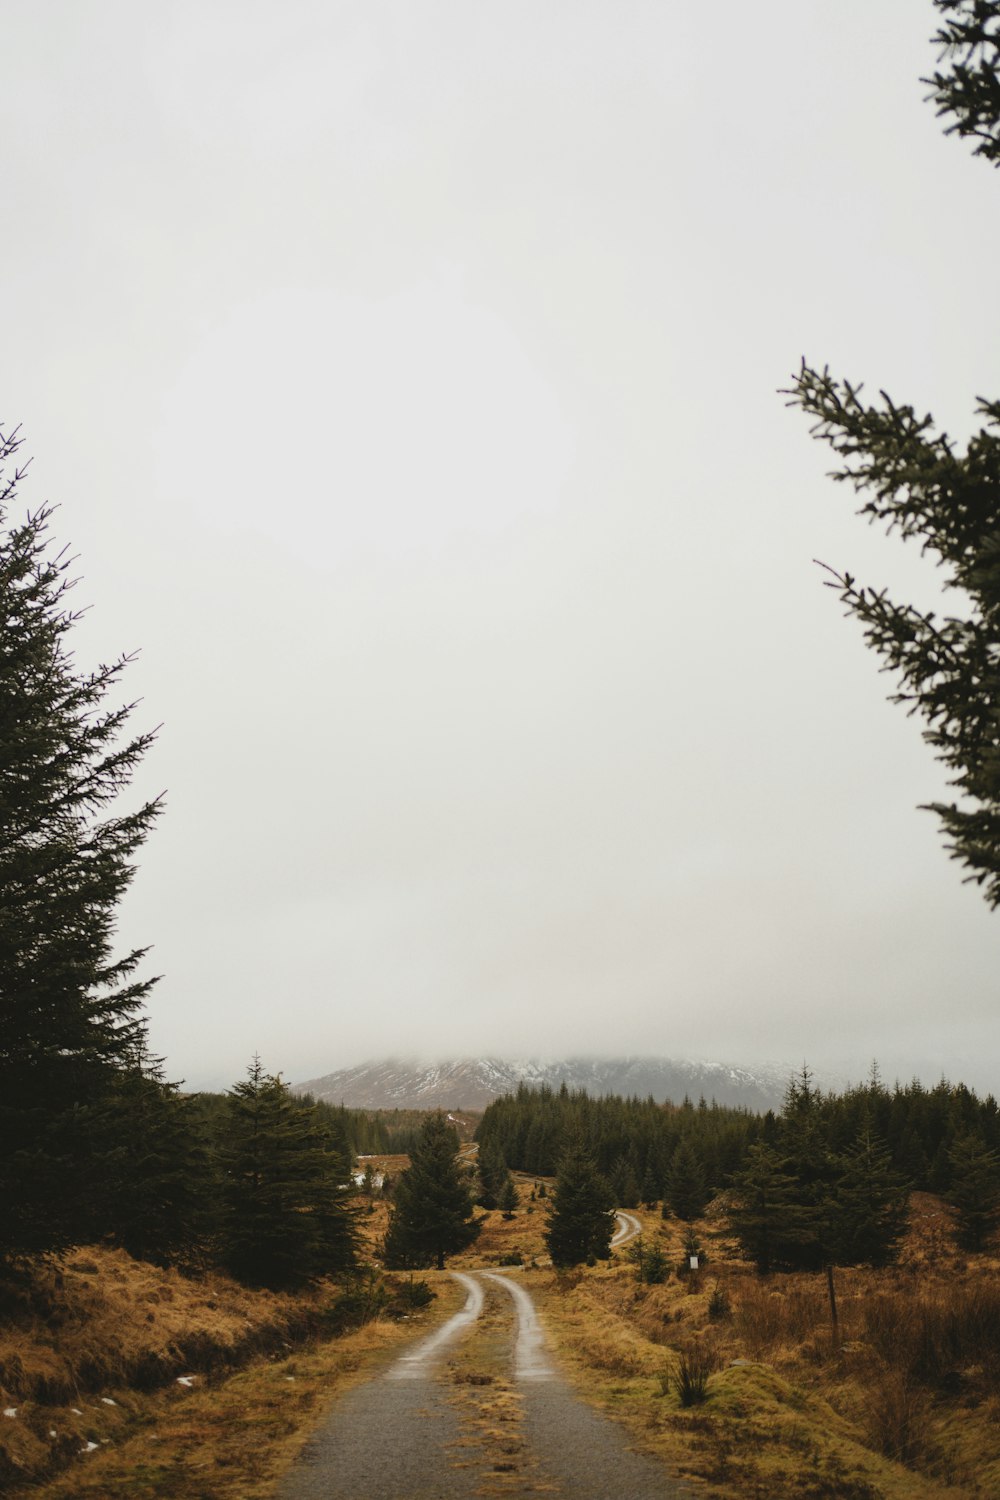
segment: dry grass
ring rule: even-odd
[[[319,1344],[274,1363],[259,1363],[220,1382],[187,1391],[159,1395],[148,1401],[141,1429],[79,1459],[72,1471],[30,1492],[34,1500],[200,1500],[261,1500],[272,1493],[275,1482],[296,1458],[326,1404],[359,1380],[367,1377],[422,1325],[418,1319],[409,1328],[380,1320],[335,1341]],[[452,1297],[450,1285],[440,1287],[444,1299]]]
[[[448,1261],[455,1269],[516,1264],[516,1256],[527,1270],[550,1263],[543,1237],[547,1226],[546,1200],[531,1202],[532,1180],[515,1180],[519,1202],[512,1218],[506,1220],[499,1210],[477,1209],[476,1215],[481,1224],[479,1237],[469,1249]]]
[[[684,1261],[682,1227],[641,1211],[645,1245],[660,1245],[673,1270],[663,1285],[640,1284],[626,1249],[596,1268],[557,1275],[544,1266],[545,1200],[531,1202],[527,1179],[514,1218],[484,1213],[480,1239],[452,1267],[497,1266],[519,1252],[546,1322],[580,1391],[626,1423],[640,1442],[716,1500],[800,1500],[953,1500],[1000,1496],[1000,1261],[987,1255],[958,1260],[949,1249],[946,1210],[918,1194],[913,1227],[898,1268],[836,1273],[842,1336],[834,1342],[822,1277],[797,1275],[758,1280],[708,1219],[697,1227],[710,1259],[697,1274],[677,1275]],[[397,1325],[382,1320],[333,1341],[310,1340],[333,1289],[298,1297],[250,1292],[219,1276],[199,1282],[133,1262],[118,1252],[88,1251],[72,1257],[60,1276],[47,1270],[8,1301],[0,1325],[0,1409],[15,1408],[16,1417],[0,1417],[0,1489],[36,1478],[36,1500],[263,1500],[316,1422],[319,1403],[373,1371],[428,1315]],[[515,1493],[522,1462],[517,1392],[487,1368],[491,1342],[506,1340],[513,1307],[501,1295],[453,1369],[453,1389],[470,1443],[453,1461],[475,1468],[491,1493]],[[686,1408],[669,1378],[683,1353],[690,1371],[705,1371],[704,1401]],[[429,1316],[435,1321],[461,1303],[465,1294],[449,1277],[426,1273],[439,1295]],[[379,1202],[361,1224],[373,1247],[384,1231],[386,1208]]]
[[[271,1469],[313,1415],[318,1380],[327,1391],[428,1320],[416,1314],[400,1325],[379,1322],[330,1343],[318,1340],[337,1289],[328,1285],[297,1296],[250,1291],[220,1275],[194,1280],[132,1260],[121,1252],[89,1249],[69,1258],[62,1270],[44,1269],[8,1296],[0,1329],[0,1414],[0,1448],[0,1492],[40,1482],[72,1464],[72,1477],[30,1492],[48,1497],[91,1496],[197,1495],[196,1478],[203,1467],[223,1474],[205,1494],[249,1496],[262,1468],[261,1444],[268,1448]],[[441,1283],[437,1309],[461,1299],[447,1277]],[[174,1488],[172,1464],[193,1487]]]
[[[755,1277],[709,1220],[697,1225],[710,1260],[696,1275],[679,1277],[675,1269],[664,1285],[642,1286],[622,1253],[609,1265],[569,1276],[539,1278],[540,1301],[568,1368],[584,1394],[627,1423],[637,1437],[676,1471],[701,1480],[704,1493],[729,1500],[780,1495],[851,1500],[921,1500],[1000,1495],[1000,1263],[987,1255],[956,1262],[946,1237],[947,1211],[926,1195],[916,1195],[914,1225],[899,1268],[836,1273],[842,1337],[834,1342],[823,1277],[814,1275]],[[646,1246],[659,1242],[674,1269],[682,1261],[682,1227],[641,1211]],[[684,1409],[675,1378],[682,1357],[706,1370],[705,1402]]]

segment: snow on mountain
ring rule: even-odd
[[[398,1059],[378,1060],[323,1075],[296,1085],[296,1090],[336,1104],[369,1109],[483,1109],[493,1099],[517,1089],[518,1085],[582,1088],[592,1095],[652,1096],[657,1102],[707,1099],[725,1105],[742,1105],[754,1110],[779,1109],[793,1069],[784,1065],[740,1066],[723,1063],[649,1057],[542,1059],[487,1058],[440,1061],[430,1064]],[[840,1086],[840,1080],[816,1079],[820,1087]]]

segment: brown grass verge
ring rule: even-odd
[[[913,1230],[897,1269],[837,1273],[842,1339],[833,1340],[822,1277],[790,1274],[759,1281],[709,1219],[696,1226],[710,1258],[696,1274],[679,1276],[683,1227],[640,1210],[646,1244],[660,1243],[674,1271],[663,1285],[642,1285],[622,1252],[607,1266],[534,1280],[534,1289],[569,1373],[582,1394],[627,1424],[636,1438],[678,1473],[699,1480],[702,1493],[723,1500],[792,1495],[810,1500],[946,1500],[1000,1496],[1000,1266],[988,1256],[960,1263],[942,1254],[940,1205],[918,1196]],[[682,1407],[677,1381],[684,1353],[708,1365],[703,1403]]]
[[[60,1500],[80,1496],[251,1496],[278,1471],[314,1423],[318,1392],[333,1393],[462,1298],[450,1278],[440,1279],[432,1311],[397,1324],[379,1321],[334,1340],[320,1341],[323,1315],[337,1291],[329,1285],[295,1297],[249,1291],[218,1275],[195,1281],[136,1262],[118,1252],[89,1249],[72,1258],[62,1273],[43,1271],[23,1290],[11,1322],[0,1328],[0,1356],[5,1379],[0,1396],[0,1490]],[[54,1477],[70,1464],[71,1475]]]

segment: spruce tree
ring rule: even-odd
[[[927,82],[931,84],[939,115],[954,117],[946,131],[976,140],[974,153],[1000,166],[1000,3],[996,0],[935,0],[938,9],[946,19],[934,38],[941,48],[941,61],[948,60],[950,66],[944,71],[939,67]]]
[[[611,1180],[616,1200],[618,1206],[629,1209],[638,1207],[640,1200],[640,1188],[634,1168],[628,1157],[620,1157],[612,1171]]]
[[[498,1207],[501,1193],[508,1176],[507,1164],[502,1150],[498,1142],[489,1140],[478,1152],[477,1164],[480,1186],[478,1201],[484,1208],[493,1209]]]
[[[209,1159],[207,1144],[191,1097],[181,1094],[176,1085],[164,1082],[161,1063],[141,1055],[128,1067],[119,1071],[103,1109],[106,1167],[99,1200],[101,1221],[108,1227],[109,1237],[133,1256],[160,1265],[175,1263],[192,1266],[202,1263],[218,1228],[217,1184]]]
[[[460,1252],[476,1240],[480,1226],[472,1217],[473,1207],[468,1175],[458,1159],[459,1136],[440,1111],[427,1117],[411,1155],[411,1164],[396,1181],[392,1216],[384,1245],[385,1264],[392,1269],[417,1269],[434,1265],[443,1270],[446,1256]]]
[[[840,463],[833,476],[866,497],[859,513],[906,541],[913,540],[941,567],[944,587],[955,592],[957,612],[943,617],[891,599],[887,591],[859,584],[850,572],[830,570],[830,585],[863,627],[866,640],[898,682],[894,700],[925,721],[924,736],[948,771],[961,800],[924,804],[940,819],[949,853],[968,869],[966,879],[978,885],[992,909],[1000,903],[1000,592],[1000,401],[979,399],[976,410],[983,423],[962,452],[931,418],[881,392],[878,403],[865,402],[860,384],[839,380],[804,363],[788,395],[813,419],[813,434],[829,444]],[[976,140],[976,154],[1000,164],[1000,0],[934,0],[946,22],[936,36],[949,65],[929,79],[940,114],[953,118],[948,130]]]
[[[974,1135],[961,1135],[953,1142],[948,1153],[951,1180],[945,1196],[956,1212],[955,1234],[958,1245],[963,1249],[974,1252],[983,1250],[1000,1222],[1000,1153],[988,1147],[982,1139]]]
[[[142,1005],[153,981],[137,977],[145,949],[114,956],[116,909],[134,874],[135,858],[159,809],[156,801],[121,811],[111,810],[152,742],[152,733],[129,734],[127,727],[132,705],[111,706],[129,657],[88,672],[75,667],[68,638],[79,616],[68,607],[71,559],[50,549],[48,507],[16,520],[12,515],[24,467],[9,471],[19,446],[18,434],[0,432],[0,1205],[0,1263],[60,1250],[109,1226],[94,1222],[109,1149],[100,1121],[120,1069],[134,1060],[144,1044]]]
[[[660,1187],[651,1163],[646,1169],[643,1179],[641,1194],[642,1204],[649,1209],[655,1208],[656,1204],[660,1199]]]
[[[865,1265],[883,1267],[896,1259],[900,1242],[907,1228],[909,1213],[908,1191],[902,1178],[893,1168],[889,1151],[867,1127],[862,1129],[852,1148],[839,1159],[833,1201],[833,1230],[829,1259],[839,1265]]]
[[[664,1198],[677,1218],[688,1222],[701,1216],[710,1197],[702,1164],[688,1137],[683,1137],[679,1143],[672,1157],[667,1179]]]
[[[749,1149],[743,1167],[734,1177],[728,1221],[729,1230],[762,1276],[774,1270],[798,1268],[813,1252],[817,1235],[815,1215],[811,1207],[803,1202],[800,1185],[790,1170],[788,1161],[767,1145],[757,1144]]]
[[[519,1198],[516,1186],[512,1177],[508,1173],[498,1199],[498,1207],[501,1211],[504,1219],[511,1220],[519,1205]]]
[[[222,1156],[225,1168],[225,1213],[222,1240],[224,1262],[236,1277],[254,1285],[286,1289],[353,1266],[356,1255],[356,1230],[347,1198],[350,1166],[314,1104],[294,1099],[281,1078],[267,1074],[256,1056],[245,1079],[228,1091],[228,1124]]]
[[[610,1254],[610,1243],[615,1225],[615,1200],[610,1185],[600,1173],[580,1137],[575,1137],[565,1151],[559,1165],[552,1206],[545,1235],[546,1243],[554,1265],[559,1267],[576,1265],[591,1258],[607,1259]]]

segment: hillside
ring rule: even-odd
[[[483,1109],[494,1099],[516,1090],[521,1082],[538,1087],[586,1089],[591,1095],[616,1094],[680,1103],[685,1096],[763,1111],[780,1108],[791,1069],[766,1065],[753,1069],[725,1064],[650,1057],[505,1060],[493,1058],[451,1060],[429,1064],[403,1059],[384,1059],[333,1072],[296,1084],[295,1092],[307,1092],[328,1103],[362,1109]]]

